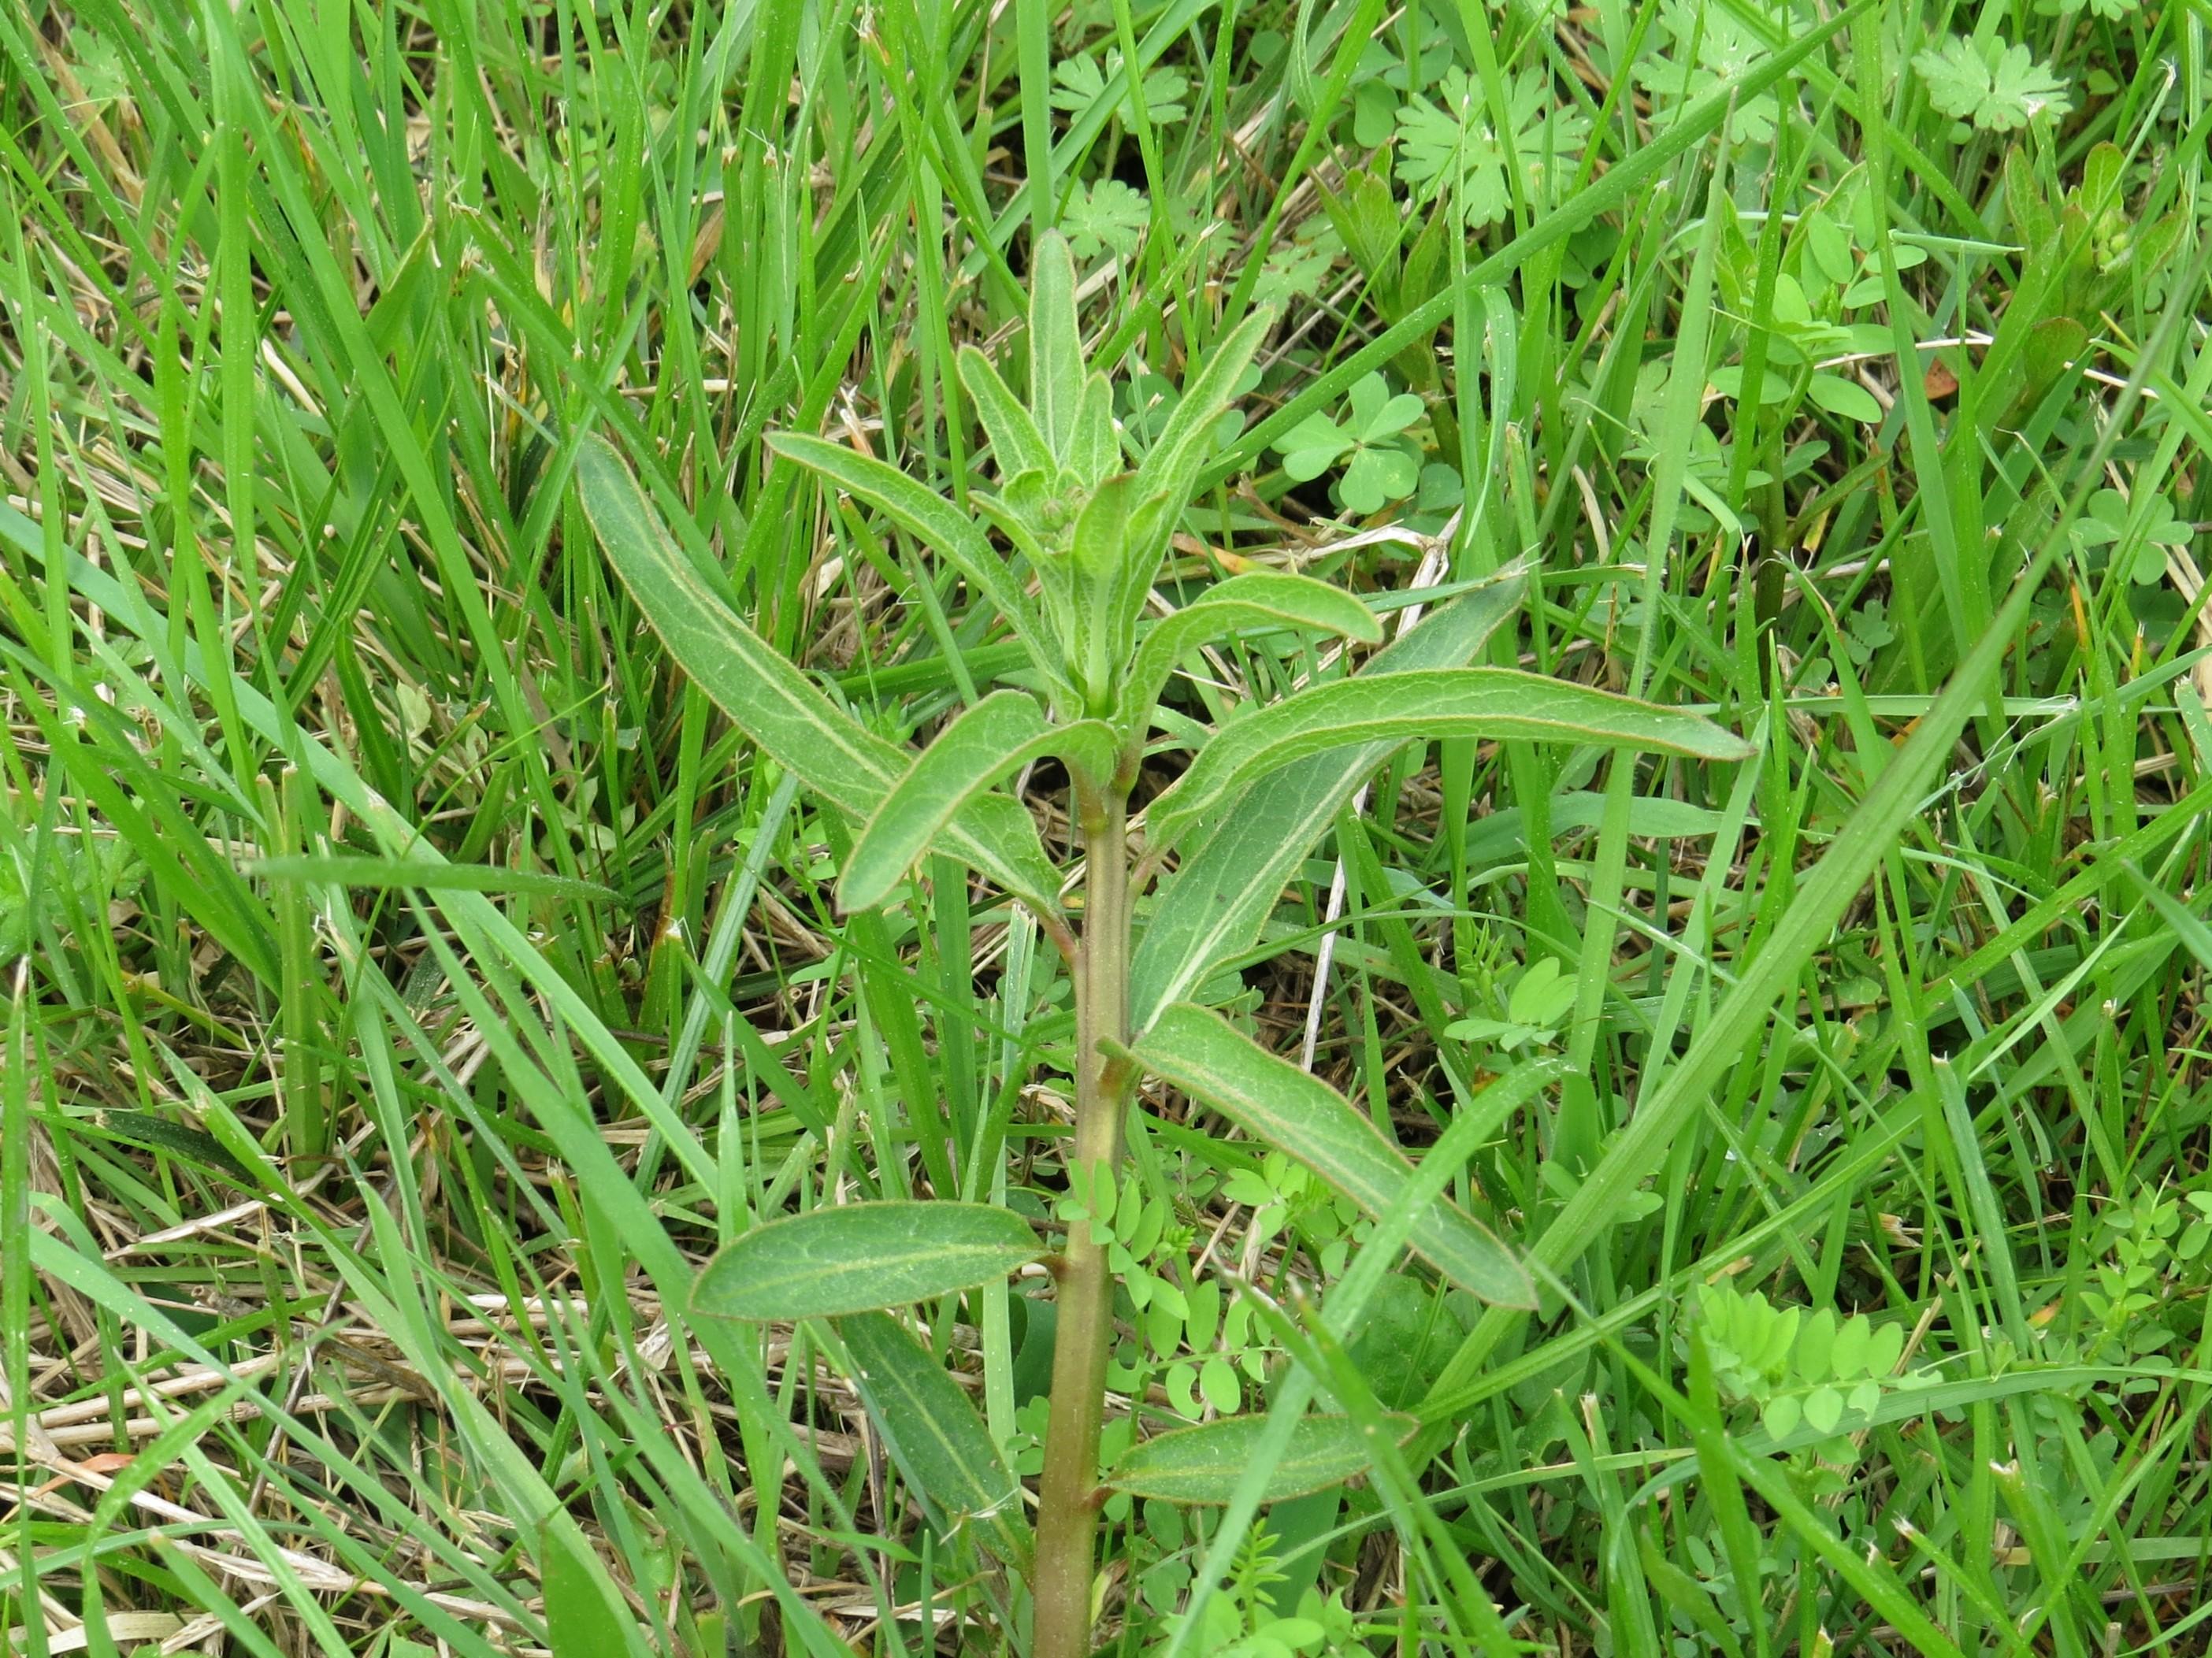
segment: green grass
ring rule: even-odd
[[[1024,374],[1027,250],[1052,225],[1076,238],[1091,355],[1135,388],[1118,414],[1133,460],[1190,367],[1261,303],[1279,313],[1160,590],[1172,605],[1248,562],[1339,580],[1393,619],[1519,560],[1533,573],[1488,658],[1703,712],[1760,745],[1742,766],[1458,740],[1401,750],[1182,988],[1335,1084],[1527,1261],[1544,1291],[1533,1315],[1477,1308],[1305,1174],[1165,1087],[1142,1093],[1119,1225],[1136,1227],[1107,1447],[1211,1414],[1411,1413],[1364,1479],[1264,1507],[1265,1454],[1225,1509],[1109,1500],[1101,1643],[1117,1653],[2154,1654],[2212,1649],[2212,1052],[2206,1044],[2212,355],[2205,255],[2212,77],[2202,0],[2074,9],[1607,3],[1575,11],[1261,0],[702,7],[85,4],[0,13],[0,1630],[12,1652],[426,1655],[1019,1650],[1028,1599],[905,1483],[820,1330],[692,1318],[698,1267],[757,1219],[848,1197],[968,1196],[1045,1217],[1061,1201],[1074,1038],[1066,969],[1027,913],[939,859],[877,914],[832,902],[851,839],[678,672],[611,572],[570,485],[583,436],[608,437],[738,613],[887,738],[920,743],[1020,669],[1002,623],[930,549],[769,451],[785,429],[862,446],[959,499],[994,479],[953,360],[967,343]],[[1036,1473],[1053,1303],[1039,1274],[916,1312],[1010,1461]],[[1206,723],[1358,661],[1281,635],[1188,660],[1174,695]],[[1025,779],[1048,848],[1072,844],[1064,779],[1048,763]]]

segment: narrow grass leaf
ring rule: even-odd
[[[1776,999],[1790,985],[1890,847],[1902,825],[1919,809],[1926,781],[1976,708],[2061,544],[2053,535],[2014,587],[1998,617],[1929,709],[1905,747],[1881,773],[1800,887],[1759,952],[1702,1023],[1682,1058],[1637,1109],[1600,1161],[1537,1240],[1532,1254],[1547,1272],[1561,1272],[1599,1237],[1632,1189],[1664,1164],[1668,1148],[1768,1018]],[[1430,1392],[1425,1412],[1466,1388],[1512,1327],[1513,1315],[1494,1310],[1478,1323]]]
[[[487,865],[343,854],[301,854],[260,859],[245,865],[245,872],[278,881],[330,883],[349,888],[386,890],[457,890],[551,897],[619,904],[625,902],[623,895],[606,886],[538,870],[512,870]]]
[[[1393,1212],[1414,1175],[1414,1167],[1340,1093],[1309,1073],[1263,1049],[1217,1013],[1184,1002],[1164,1009],[1147,1034],[1129,1050],[1138,1063],[1313,1171],[1375,1217]],[[1408,1232],[1412,1247],[1455,1283],[1492,1304],[1524,1308],[1534,1305],[1534,1288],[1521,1265],[1498,1240],[1459,1208],[1439,1198],[1420,1210]]]
[[[986,1205],[936,1201],[883,1201],[830,1206],[766,1223],[732,1242],[708,1263],[694,1290],[693,1311],[702,1315],[763,1321],[839,1316],[907,1304],[990,1282],[1044,1254],[1044,1246],[1021,1215]]]
[[[837,1320],[836,1329],[851,1362],[851,1378],[911,1491],[920,1498],[939,1531],[950,1534],[963,1525],[972,1525],[984,1545],[1000,1559],[1018,1566],[1026,1564],[1031,1550],[1020,1484],[1009,1471],[966,1393],[896,1320],[884,1313],[861,1313]]]
[[[1269,1418],[1264,1415],[1238,1416],[1161,1434],[1136,1444],[1102,1480],[1106,1488],[1144,1498],[1214,1506],[1227,1503],[1251,1465]],[[1339,1485],[1366,1472],[1376,1455],[1364,1430],[1349,1416],[1317,1415],[1302,1418],[1291,1430],[1287,1448],[1267,1469],[1261,1502],[1276,1502]],[[1410,1431],[1414,1423],[1411,1417],[1395,1416],[1385,1419]]]

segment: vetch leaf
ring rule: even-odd
[[[1131,1050],[1137,1062],[1322,1177],[1371,1215],[1381,1215],[1398,1200],[1414,1169],[1366,1117],[1328,1084],[1263,1049],[1217,1014],[1193,1004],[1179,1003],[1164,1008]],[[1410,1229],[1410,1245],[1449,1278],[1486,1301],[1518,1308],[1534,1304],[1534,1288],[1520,1264],[1499,1241],[1457,1206],[1442,1199],[1426,1207]]]
[[[1824,1385],[1814,1388],[1806,1396],[1803,1405],[1804,1419],[1807,1424],[1823,1435],[1832,1433],[1841,1420],[1844,1403],[1843,1396],[1834,1387]]]
[[[1872,1344],[1873,1329],[1864,1315],[1855,1315],[1840,1324],[1828,1354],[1830,1374],[1845,1380],[1854,1379],[1866,1372]]]
[[[1008,689],[994,693],[961,715],[915,759],[872,815],[846,862],[838,886],[838,902],[848,911],[882,904],[912,865],[971,801],[1032,760],[1048,755],[1061,755],[1073,768],[1095,778],[1109,778],[1115,766],[1116,740],[1112,726],[1088,720],[1061,726],[1050,725],[1033,696]]]
[[[1170,843],[1198,817],[1222,805],[1265,773],[1291,761],[1339,747],[1387,740],[1470,737],[1588,744],[1675,753],[1714,761],[1741,761],[1753,751],[1744,741],[1703,718],[1510,668],[1466,668],[1347,679],[1309,688],[1231,723],[1209,740],[1176,784],[1153,802],[1146,816],[1148,838],[1157,844]]]
[[[763,750],[857,823],[870,817],[908,763],[899,748],[861,727],[739,618],[691,566],[619,456],[600,438],[586,437],[577,456],[576,476],[580,501],[618,576],[673,658],[695,683]],[[1057,881],[1027,813],[1014,801],[985,798],[954,826],[948,849],[1045,914],[1056,908]]]
[[[1252,1461],[1254,1450],[1268,1424],[1265,1415],[1236,1417],[1161,1434],[1136,1444],[1101,1481],[1109,1489],[1141,1497],[1195,1504],[1225,1504]],[[1292,1430],[1288,1451],[1270,1468],[1261,1502],[1279,1501],[1338,1485],[1365,1472],[1375,1456],[1366,1434],[1348,1417],[1316,1415],[1302,1418]],[[1386,1420],[1411,1430],[1413,1418],[1395,1414]]]
[[[970,1524],[994,1554],[1016,1566],[1026,1564],[1031,1548],[1020,1484],[1008,1470],[965,1392],[896,1320],[884,1313],[861,1313],[838,1319],[836,1327],[850,1363],[850,1377],[912,1492],[921,1500],[939,1532],[947,1534]]]
[[[1808,387],[1809,398],[1824,410],[1863,424],[1879,424],[1884,413],[1877,398],[1860,383],[1835,374],[1814,374]]]
[[[900,1200],[832,1206],[765,1223],[736,1239],[708,1262],[694,1291],[693,1311],[704,1315],[763,1321],[839,1316],[901,1305],[969,1289],[998,1278],[1046,1253],[1045,1247],[1021,1215],[983,1204]]]
[[[1802,1417],[1803,1406],[1799,1396],[1793,1394],[1782,1394],[1767,1401],[1761,1413],[1762,1425],[1772,1439],[1779,1440],[1794,1432]]]

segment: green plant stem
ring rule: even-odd
[[[1044,1471],[1041,1485],[1034,1590],[1034,1658],[1085,1658],[1089,1652],[1097,1461],[1106,1369],[1112,1333],[1113,1284],[1103,1239],[1094,1237],[1088,1221],[1073,1222],[1057,1277],[1058,1315]],[[1073,1190],[1088,1193],[1116,1178],[1130,1067],[1101,1052],[1101,1041],[1126,1042],[1129,945],[1126,794],[1117,789],[1097,790],[1078,784],[1076,805],[1088,863],[1084,920],[1076,963],[1077,1023],[1076,1127],[1069,1172]]]

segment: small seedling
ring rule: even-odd
[[[776,452],[889,517],[951,565],[1026,648],[1035,686],[981,695],[917,754],[866,732],[740,622],[677,545],[612,448],[587,439],[577,461],[583,505],[622,580],[678,663],[751,738],[854,826],[837,894],[848,910],[902,902],[913,870],[930,855],[963,861],[1027,906],[1069,964],[1076,994],[1075,1125],[1064,1159],[1071,1206],[1056,1245],[1011,1210],[951,1199],[830,1206],[757,1225],[708,1266],[695,1309],[708,1317],[830,1321],[864,1401],[936,1524],[974,1536],[1031,1588],[1036,1658],[1079,1658],[1090,1649],[1097,1515],[1111,1491],[1175,1502],[1223,1502],[1249,1462],[1253,1419],[1236,1417],[1136,1442],[1116,1469],[1097,1466],[1117,1273],[1136,1265],[1115,1251],[1124,1121],[1139,1075],[1161,1078],[1297,1163],[1371,1216],[1395,1205],[1414,1168],[1358,1108],[1182,993],[1207,960],[1202,946],[1137,962],[1132,902],[1177,853],[1185,872],[1152,915],[1146,946],[1215,923],[1188,872],[1226,845],[1245,885],[1304,855],[1329,813],[1257,811],[1245,798],[1297,762],[1326,755],[1348,760],[1349,773],[1300,773],[1326,806],[1397,745],[1413,738],[1512,738],[1741,760],[1749,747],[1705,719],[1511,669],[1465,666],[1518,593],[1513,580],[1446,606],[1363,672],[1310,685],[1206,730],[1181,716],[1164,726],[1189,752],[1165,756],[1155,746],[1156,710],[1180,662],[1201,647],[1243,633],[1307,633],[1376,643],[1376,615],[1353,595],[1299,575],[1256,571],[1223,581],[1178,611],[1142,628],[1158,569],[1240,382],[1272,323],[1264,313],[1231,330],[1192,374],[1139,465],[1127,467],[1107,376],[1085,363],[1068,245],[1048,235],[1036,248],[1025,404],[978,350],[962,352],[958,372],[989,436],[999,482],[970,499],[1015,553],[1004,557],[976,520],[882,461],[809,434],[776,436]],[[885,1309],[961,1294],[1042,1256],[1056,1282],[1055,1356],[1034,1536],[1014,1475],[963,1394]],[[1530,1305],[1531,1282],[1513,1253],[1460,1207],[1442,1198],[1422,1206],[1409,1227],[1412,1247],[1449,1281],[1493,1303]],[[1306,1418],[1267,1482],[1271,1497],[1341,1481],[1364,1469],[1367,1442],[1345,1418]],[[1079,908],[1008,780],[1047,756],[1066,769],[1084,870]],[[1354,394],[1357,444],[1381,443],[1408,425],[1419,401],[1376,397],[1381,383]],[[1131,811],[1152,759],[1177,779]]]

